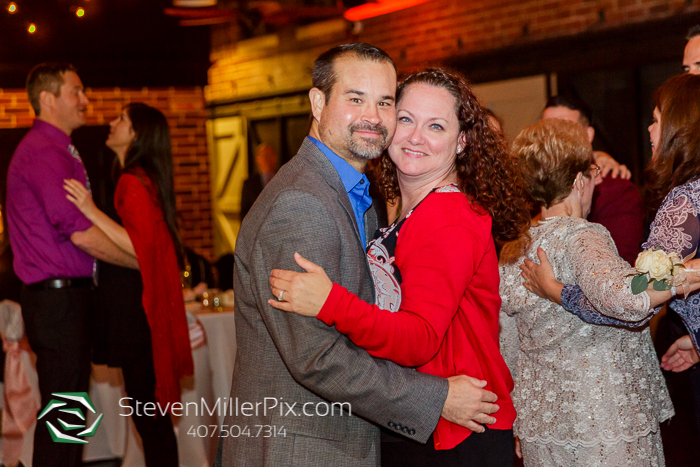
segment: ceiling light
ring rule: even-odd
[[[348,9],[344,14],[344,18],[349,21],[359,21],[394,12],[425,3],[432,0],[377,0],[377,2],[367,3]]]

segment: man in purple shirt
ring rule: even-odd
[[[63,189],[63,180],[74,178],[90,186],[83,164],[70,138],[72,131],[85,124],[85,112],[88,102],[80,79],[71,64],[39,64],[29,73],[27,84],[28,97],[37,116],[31,129],[17,147],[9,167],[7,189],[7,215],[15,272],[24,284],[21,295],[22,310],[27,338],[37,357],[36,362],[43,408],[56,392],[87,392],[90,374],[92,295],[95,258],[138,269],[138,263],[113,243],[69,202]],[[82,443],[56,443],[51,438],[49,425],[62,429],[53,410],[43,417],[35,432],[33,464],[39,466],[77,466],[82,464]],[[73,424],[84,423],[76,420],[69,420]]]

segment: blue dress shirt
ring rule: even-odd
[[[364,214],[372,203],[372,199],[369,194],[369,182],[366,176],[358,171],[342,158],[337,155],[322,142],[310,136],[309,139],[319,148],[332,164],[336,170],[347,192],[352,207],[363,246],[366,246],[365,230],[364,225]]]

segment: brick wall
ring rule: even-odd
[[[341,28],[331,28],[323,37],[301,38],[293,32],[282,32],[275,41],[269,37],[235,43],[236,27],[222,25],[212,28],[212,57],[214,63],[209,72],[209,84],[205,90],[205,98],[210,101],[293,90],[311,86],[310,72],[313,60],[319,53],[336,44],[355,41],[368,42],[383,48],[393,57],[402,72],[430,62],[436,62],[452,56],[493,50],[507,46],[572,35],[587,31],[616,28],[624,25],[700,11],[700,0],[436,0],[406,10],[363,21],[359,32]]]
[[[206,123],[207,114],[202,89],[198,87],[190,88],[148,88],[136,89],[114,88],[87,88],[86,94],[90,101],[87,113],[87,125],[105,125],[119,114],[124,104],[134,101],[143,102],[161,110],[167,118],[170,124],[175,171],[175,186],[178,209],[182,220],[181,231],[184,244],[210,259],[213,253],[213,246],[210,193],[209,188],[210,173],[207,146]],[[0,89],[0,128],[18,128],[31,126],[34,115],[24,90],[14,89]]]

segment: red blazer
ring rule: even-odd
[[[406,220],[399,233],[395,254],[395,263],[401,273],[402,300],[400,310],[394,313],[366,303],[336,283],[317,318],[333,326],[373,356],[390,360],[404,366],[417,367],[418,371],[442,377],[463,374],[488,381],[487,389],[497,394],[500,409],[495,415],[497,421],[491,429],[511,429],[516,415],[510,396],[514,382],[499,350],[499,276],[497,258],[491,231],[491,217],[477,213],[462,193],[431,193]],[[435,449],[451,449],[468,437],[472,431],[440,418],[434,435]]]
[[[174,245],[158,201],[156,188],[145,172],[139,168],[120,176],[115,194],[115,207],[132,242],[137,256],[143,283],[142,303],[150,326],[156,382],[156,400],[164,410],[169,410],[172,404],[180,401],[180,378],[193,374],[193,364],[178,264]]]

